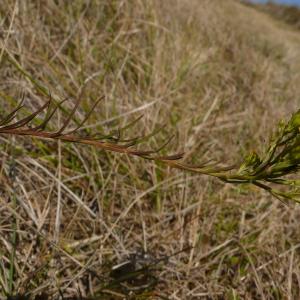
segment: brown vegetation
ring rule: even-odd
[[[53,138],[61,137],[59,128],[71,130],[83,125],[79,135],[97,134],[118,149],[118,142],[131,143],[133,137],[148,137],[145,144],[136,143],[138,156],[146,149],[159,149],[172,133],[176,137],[159,152],[159,160],[117,154],[81,144],[65,143],[60,139],[49,141],[5,134],[1,134],[0,257],[0,297],[4,298],[6,293],[25,294],[33,298],[44,293],[54,298],[60,296],[105,299],[297,299],[300,294],[300,269],[298,227],[299,207],[290,201],[286,206],[264,190],[250,185],[229,185],[209,177],[166,167],[162,158],[171,153],[187,153],[181,163],[196,166],[209,161],[226,165],[242,163],[243,156],[253,150],[263,153],[273,129],[280,119],[287,118],[299,108],[300,35],[281,26],[262,13],[233,1],[202,0],[130,1],[13,1],[7,0],[1,7],[1,116],[17,107],[20,99],[24,98],[25,108],[18,110],[17,125],[7,129],[14,130],[28,124],[28,115],[49,101],[50,94],[53,102],[60,105],[48,126]],[[41,119],[32,118],[32,127],[21,130],[32,130],[41,125]],[[90,110],[101,97],[101,102],[90,115]],[[80,123],[86,116],[90,116],[85,125]]]
[[[263,12],[267,13],[276,19],[284,22],[292,26],[297,29],[300,29],[300,10],[298,7],[290,5],[281,5],[276,3],[276,4],[272,2],[269,2],[265,4],[249,4],[259,10],[263,11]]]

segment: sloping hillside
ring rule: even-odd
[[[244,2],[245,4],[253,7],[264,12],[265,12],[275,18],[299,30],[300,28],[300,8],[292,5],[283,5],[277,4],[270,2],[263,4],[258,4],[254,3]]]
[[[27,294],[33,299],[42,293],[56,300],[60,296],[99,299],[300,299],[300,253],[299,226],[300,206],[291,202],[286,205],[261,190],[244,185],[230,185],[209,177],[171,169],[155,162],[99,150],[89,146],[21,137],[2,135],[1,139],[0,219],[0,298],[5,299],[8,294]],[[16,106],[23,97],[25,106],[19,113],[18,118],[43,105],[50,97],[58,101],[67,99],[53,117],[50,130],[63,125],[77,99],[83,99],[70,128],[76,127],[99,98],[103,98],[85,125],[82,133],[95,134],[112,142],[122,140],[128,143],[132,137],[150,134],[160,128],[157,134],[138,149],[158,148],[172,135],[176,136],[161,154],[185,152],[185,163],[198,165],[204,161],[216,161],[221,165],[238,164],[249,150],[263,151],[277,123],[297,110],[300,103],[300,33],[266,14],[232,0],[147,0],[131,1],[115,0],[93,1],[7,1],[1,3],[0,100],[1,117]],[[137,260],[152,263],[140,274],[132,273],[132,266]],[[112,272],[114,266],[130,258],[127,268]],[[133,121],[143,115],[138,124]]]

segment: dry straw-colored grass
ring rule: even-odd
[[[245,4],[252,6],[259,10],[260,10],[269,14],[276,19],[282,21],[298,30],[300,29],[300,8],[292,5],[286,5],[274,4],[273,2],[269,2],[264,4],[254,3],[245,2]]]
[[[300,207],[292,203],[285,205],[267,193],[252,186],[232,186],[207,177],[165,167],[162,163],[103,151],[89,146],[23,137],[13,137],[2,134],[1,138],[0,253],[0,297],[5,298],[5,292],[28,293],[33,297],[43,292],[57,298],[60,290],[66,297],[80,294],[85,297],[104,299],[234,299],[296,299],[300,297],[299,221]],[[158,128],[164,128],[146,144],[150,149],[158,148],[170,133],[176,137],[161,154],[185,152],[184,162],[195,165],[211,159],[225,164],[240,163],[244,154],[254,149],[263,151],[272,130],[279,120],[295,112],[299,104],[300,36],[261,13],[233,1],[202,0],[72,1],[3,1],[0,5],[1,25],[0,80],[1,116],[14,108],[23,96],[25,101],[25,115],[43,105],[49,98],[49,91],[53,100],[69,99],[52,119],[51,127],[59,128],[78,99],[83,100],[76,113],[76,120],[82,120],[100,96],[104,98],[84,126],[85,133],[118,134],[118,130],[141,115],[142,119],[125,134],[124,139],[149,134]],[[141,249],[156,257],[179,253],[162,262],[153,273],[159,282],[152,288],[144,292],[131,287],[106,285],[111,266]],[[15,246],[12,237],[14,231],[16,238]],[[13,259],[14,269],[9,265]]]

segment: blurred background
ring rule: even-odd
[[[249,2],[256,3],[264,3],[262,4],[269,3],[282,4],[287,5],[291,5],[300,6],[300,0],[272,0],[274,1],[266,0],[249,0]]]

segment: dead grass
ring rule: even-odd
[[[9,293],[9,277],[12,225],[16,219],[17,246],[14,267],[13,292],[34,295],[45,292],[57,298],[60,289],[66,297],[80,294],[84,297],[96,297],[99,290],[106,283],[112,265],[121,261],[130,253],[143,249],[157,257],[169,255],[192,245],[191,249],[172,257],[154,272],[159,284],[149,291],[129,291],[123,288],[111,288],[99,299],[121,299],[125,297],[135,299],[264,299],[297,299],[300,295],[299,232],[299,207],[291,203],[288,207],[266,194],[248,187],[226,185],[209,178],[169,169],[155,163],[104,152],[85,146],[23,138],[14,139],[1,136],[0,253],[0,297],[5,298],[4,287]],[[20,73],[7,59],[8,53],[31,76],[56,99],[70,98],[63,107],[69,111],[76,99],[83,98],[83,104],[76,116],[81,119],[99,96],[104,95],[104,100],[92,116],[85,129],[108,133],[143,113],[143,121],[131,129],[130,135],[146,134],[163,124],[164,130],[149,145],[156,148],[172,132],[176,137],[167,152],[188,152],[186,160],[195,164],[210,158],[228,163],[241,161],[243,154],[253,149],[263,149],[274,125],[282,118],[295,111],[299,103],[299,35],[279,26],[266,16],[237,2],[212,0],[140,1],[54,1],[3,1],[1,8],[1,79],[0,83],[1,113],[15,106],[23,94],[29,112],[49,100],[43,91]],[[65,114],[62,110],[52,126],[59,125]],[[17,208],[11,202],[15,196]]]
[[[249,3],[249,5],[254,7],[257,9],[267,13],[276,19],[277,19],[299,30],[300,28],[300,10],[298,7],[291,5],[282,5],[270,2],[269,2],[265,4],[257,4]]]

